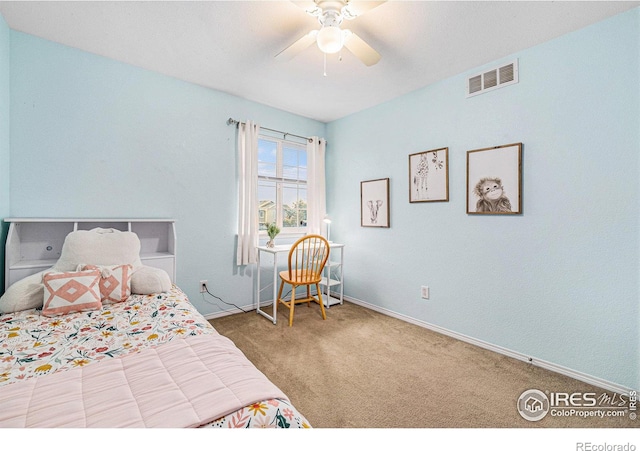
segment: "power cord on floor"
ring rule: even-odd
[[[244,313],[248,313],[250,311],[245,310],[238,306],[234,304],[226,302],[221,298],[209,292],[208,287],[205,286],[206,293],[225,304],[228,305],[232,306],[240,310]],[[203,291],[202,296],[204,301],[207,302]],[[214,303],[213,303],[213,305],[218,305]]]
[[[204,295],[206,291],[206,293],[218,300],[227,305],[232,306],[240,310],[244,313],[249,313],[250,311],[245,310],[238,306],[232,303],[229,303],[225,301],[221,298],[209,292],[208,287],[205,286],[205,292],[204,292],[202,292],[202,296],[204,301],[216,306],[220,307],[215,303],[212,303],[208,302]],[[282,299],[285,299],[290,295],[292,290],[289,290]]]

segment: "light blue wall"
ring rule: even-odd
[[[628,387],[639,387],[639,220],[640,82],[639,59],[640,8],[501,60],[519,59],[520,83],[470,98],[465,98],[466,77],[482,68],[460,75],[328,125],[328,211],[333,218],[331,237],[346,244],[346,292],[349,296],[446,329]],[[466,151],[522,141],[523,145],[523,214],[516,216],[466,215]],[[448,146],[450,202],[409,204],[408,154]],[[360,181],[390,177],[391,228],[360,228]],[[430,286],[430,300],[420,299],[420,285]]]
[[[328,206],[333,220],[332,239],[346,242],[346,294],[404,315],[625,386],[640,386],[638,346],[639,246],[638,235],[640,148],[640,10],[635,10],[515,55],[520,61],[520,83],[466,100],[463,92],[467,73],[327,125],[13,31],[0,20],[0,98],[8,98],[7,77],[11,77],[11,122],[0,116],[0,163],[8,162],[9,125],[11,134],[10,216],[174,217],[178,222],[178,283],[204,315],[220,310],[197,294],[197,281],[208,278],[212,291],[229,302],[247,306],[252,295],[252,272],[238,272],[234,265],[236,221],[235,129],[226,125],[226,118],[253,119],[269,127],[307,135],[327,136]],[[516,217],[470,216],[465,214],[466,151],[515,142],[524,142],[524,214]],[[448,146],[450,151],[450,203],[408,204],[408,154]],[[391,229],[360,228],[360,181],[383,177],[391,178]],[[427,284],[432,289],[429,302],[419,299],[419,286]],[[3,68],[10,45],[11,72]],[[7,184],[2,184],[0,196],[6,198]]]
[[[11,88],[12,100],[11,123],[11,215],[15,217],[91,217],[176,218],[178,238],[178,284],[205,316],[221,309],[202,300],[197,281],[208,278],[210,290],[227,302],[242,306],[252,305],[252,272],[238,272],[235,265],[236,203],[236,128],[225,124],[227,119],[254,120],[267,127],[309,136],[326,134],[324,124],[231,96],[54,43],[21,32],[11,31]],[[232,308],[218,302],[223,310]]]
[[[10,160],[10,30],[3,17],[0,14],[0,220],[10,214],[10,207],[9,203],[10,197],[10,168],[9,164]],[[4,292],[4,246],[0,244],[0,293]],[[4,223],[0,223],[0,243],[4,243],[6,238],[6,233],[8,228]]]

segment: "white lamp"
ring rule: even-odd
[[[324,26],[319,31],[317,35],[317,45],[321,51],[327,54],[333,54],[339,52],[342,48],[344,44],[344,35],[338,26]]]
[[[342,48],[344,44],[345,36],[343,32],[339,27],[343,20],[340,11],[334,10],[326,10],[320,18],[319,21],[322,27],[318,32],[316,39],[317,44],[320,50],[326,54],[331,54],[339,52]]]
[[[324,223],[327,224],[327,241],[330,242],[330,230],[331,220],[329,216],[330,215],[325,215],[325,216],[323,220]]]

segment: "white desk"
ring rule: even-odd
[[[277,245],[271,248],[262,245],[257,247],[256,292],[257,313],[269,319],[276,325],[277,313],[278,270],[278,254],[285,254],[286,258],[291,248],[291,244],[287,245]],[[322,280],[320,284],[326,287],[327,296],[323,299],[324,303],[327,308],[331,305],[330,298],[330,290],[332,286],[340,285],[340,291],[339,304],[343,303],[344,290],[343,277],[343,263],[344,256],[343,254],[344,244],[332,243],[330,245],[330,255],[324,270],[326,275]],[[263,253],[272,255],[273,261],[272,269],[273,273],[273,279],[271,284],[261,289],[261,275],[262,271],[261,258]],[[260,296],[262,291],[272,288],[273,290],[273,315],[270,315],[260,308],[261,304]],[[340,250],[339,262],[331,260],[331,250]],[[337,269],[333,274],[336,279],[332,279],[332,271]]]

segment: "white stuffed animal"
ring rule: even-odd
[[[168,274],[161,269],[143,265],[140,259],[140,241],[136,233],[112,229],[96,228],[91,230],[80,230],[69,233],[66,237],[62,248],[60,257],[54,267],[26,277],[11,285],[0,299],[0,313],[8,313],[42,307],[44,300],[44,294],[43,275],[48,272],[57,272],[76,271],[79,265],[89,265],[104,266],[126,264],[132,264],[133,272],[131,279],[131,294],[151,294],[165,292],[171,289],[172,283]]]

